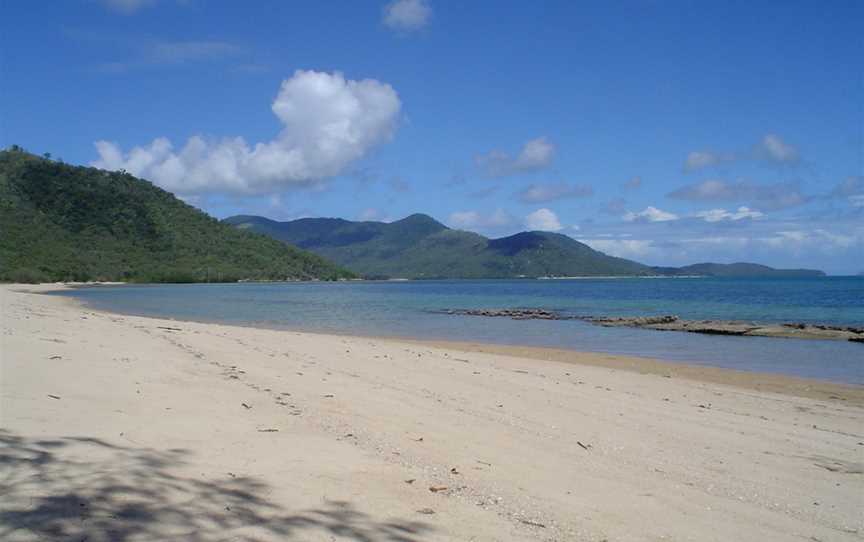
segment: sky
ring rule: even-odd
[[[68,0],[63,2],[3,1],[0,43],[0,146],[16,145],[70,163],[126,171],[149,180],[218,218],[251,213],[279,220],[318,216],[391,221],[421,211],[452,227],[498,237],[529,229],[563,233],[605,252],[654,265],[749,261],[780,267],[810,267],[844,275],[864,270],[864,1],[546,1],[542,2],[413,0],[367,1]]]

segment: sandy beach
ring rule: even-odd
[[[157,540],[562,541],[848,541],[864,540],[864,388],[615,356],[538,349],[452,343],[429,343],[291,332],[118,315],[95,311],[66,298],[38,294],[57,286],[0,288],[0,540]]]

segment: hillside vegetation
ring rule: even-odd
[[[0,280],[19,282],[74,281],[200,282],[207,281],[326,279],[348,278],[354,276],[321,257],[249,231],[242,231],[220,222],[150,183],[127,174],[73,166],[35,156],[14,147],[0,152]]]
[[[274,238],[317,253],[367,277],[433,278],[501,278],[559,276],[646,275],[653,274],[651,268],[629,260],[609,256],[567,236],[548,232],[532,231],[498,239],[489,239],[476,233],[450,229],[426,215],[415,214],[395,222],[357,222],[328,218],[311,218],[285,222],[278,222],[255,216],[235,216],[224,221],[239,228],[266,234]]]
[[[427,215],[415,214],[395,222],[389,223],[369,221],[357,222],[336,218],[311,218],[280,222],[257,216],[234,216],[224,220],[240,229],[262,233],[284,242],[315,252],[366,277],[433,278],[496,278],[590,276],[685,276],[751,277],[822,276],[824,272],[813,270],[786,270],[748,263],[725,264],[705,263],[682,267],[651,267],[626,259],[609,256],[565,235],[539,231],[522,232],[508,237],[490,239],[476,233],[450,229]]]

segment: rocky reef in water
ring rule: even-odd
[[[768,324],[728,320],[686,320],[674,315],[635,317],[573,316],[546,309],[532,308],[513,308],[509,309],[454,309],[442,311],[446,314],[488,317],[503,317],[518,320],[581,320],[606,327],[629,327],[668,331],[675,331],[706,334],[738,336],[754,336],[809,339],[836,340],[845,340],[864,344],[864,327],[848,326],[837,326],[807,323],[772,323]]]

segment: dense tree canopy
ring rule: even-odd
[[[296,280],[349,278],[353,275],[321,257],[252,232],[243,231],[222,223],[150,183],[127,174],[73,166],[27,153],[15,146],[0,153],[0,280],[22,282],[102,280],[148,282],[187,282],[253,280]]]

